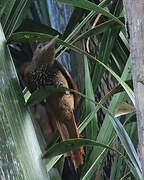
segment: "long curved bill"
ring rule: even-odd
[[[56,40],[58,39],[59,35],[56,35],[53,39],[48,42],[42,49],[42,51],[45,50],[45,51],[49,49],[48,48],[54,44],[55,44]]]

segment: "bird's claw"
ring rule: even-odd
[[[57,82],[56,85],[57,88],[62,87],[63,87],[63,83],[61,82]]]
[[[56,84],[56,88],[63,87],[64,87],[62,82],[57,82]],[[65,91],[65,94],[69,94],[69,92],[67,91]]]

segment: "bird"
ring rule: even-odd
[[[39,44],[34,52],[32,59],[31,64],[25,69],[24,76],[25,83],[29,91],[32,93],[37,90],[43,87],[50,86],[60,87],[60,86],[72,89],[77,90],[77,87],[68,71],[56,60],[55,55],[55,44],[58,38],[58,35],[52,39],[48,42],[43,42]],[[74,112],[74,108],[78,105],[79,101],[79,95],[75,93],[73,93],[69,91],[64,91],[66,92],[56,92],[47,97],[45,101],[45,104],[51,119],[51,121],[55,121],[56,126],[59,132],[62,141],[75,138],[80,138],[81,136],[79,132],[75,121]],[[71,158],[75,168],[76,169],[81,165],[82,165],[84,160],[83,159],[84,151],[83,147],[80,147],[70,152],[63,154],[66,156],[71,156]]]

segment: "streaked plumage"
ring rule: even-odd
[[[61,85],[65,87],[77,90],[77,88],[69,73],[67,71],[62,65],[55,60],[55,50],[52,41],[54,42],[56,38],[55,38],[51,41],[50,42],[50,46],[46,45],[49,43],[41,43],[37,48],[33,56],[32,63],[26,68],[25,73],[25,79],[26,85],[31,93],[38,89],[45,86],[50,85],[57,86]],[[76,107],[79,101],[79,96],[68,91],[69,92],[63,92],[55,93],[48,97],[46,101],[47,103],[47,107],[51,112],[51,118],[52,120],[56,119],[56,124],[62,139],[63,140],[64,140],[72,138],[80,138],[80,135],[77,128],[75,121],[74,114],[73,115],[74,106]],[[84,151],[82,147],[77,149],[72,152],[67,153],[66,155],[70,155],[74,164],[76,170],[80,164],[83,164],[83,157]]]

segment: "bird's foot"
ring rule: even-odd
[[[64,87],[62,82],[57,82],[56,84],[56,88],[63,87]]]
[[[64,87],[62,82],[57,82],[56,84],[56,88],[63,87]],[[65,91],[65,94],[69,94],[69,91]]]

